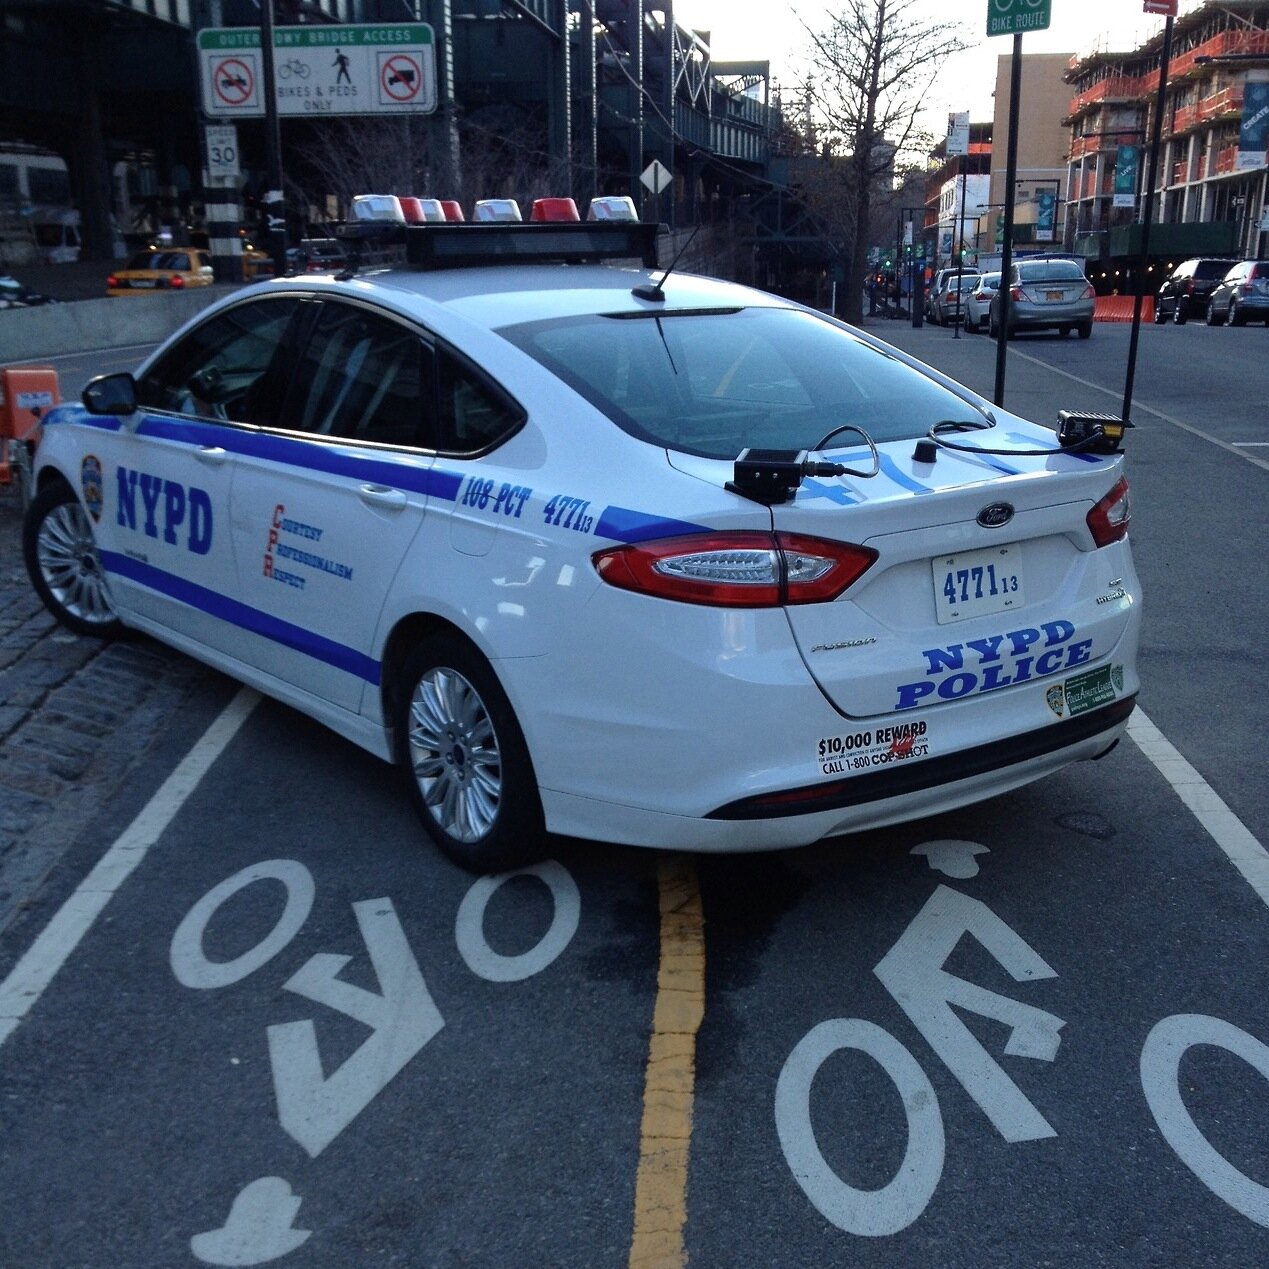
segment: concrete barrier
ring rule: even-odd
[[[181,292],[95,299],[0,311],[0,364],[38,361],[53,356],[93,349],[159,342],[215,300],[241,287],[233,285],[215,285]]]

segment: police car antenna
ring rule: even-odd
[[[701,227],[698,223],[663,274],[659,281],[651,284],[640,284],[632,289],[632,294],[638,298],[659,302],[665,302],[665,297],[663,289],[666,281],[693,240]]]

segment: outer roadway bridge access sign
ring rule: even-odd
[[[274,29],[274,81],[279,116],[305,116],[433,112],[436,107],[435,38],[430,24],[414,24],[281,26]],[[202,29],[197,37],[203,107],[208,115],[218,117],[262,116],[265,112],[262,43],[258,27]]]

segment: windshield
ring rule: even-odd
[[[864,429],[878,442],[922,437],[936,421],[975,418],[974,408],[926,376],[826,320],[792,309],[755,309],[625,316],[591,315],[505,327],[498,332],[550,370],[629,433],[672,450],[731,460],[744,448],[812,449],[833,430],[849,424]],[[846,432],[828,448],[856,447],[859,438]]]
[[[1065,281],[1084,280],[1083,268],[1077,262],[1066,260],[1049,260],[1020,263],[1017,267],[1018,279],[1023,282],[1048,281]]]

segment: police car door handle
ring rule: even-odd
[[[400,510],[406,506],[407,500],[405,493],[400,490],[381,485],[373,484],[360,486],[359,495],[364,503],[374,507],[392,510]]]
[[[200,446],[194,452],[198,460],[209,466],[221,466],[226,460],[229,454],[224,448],[216,446]]]

